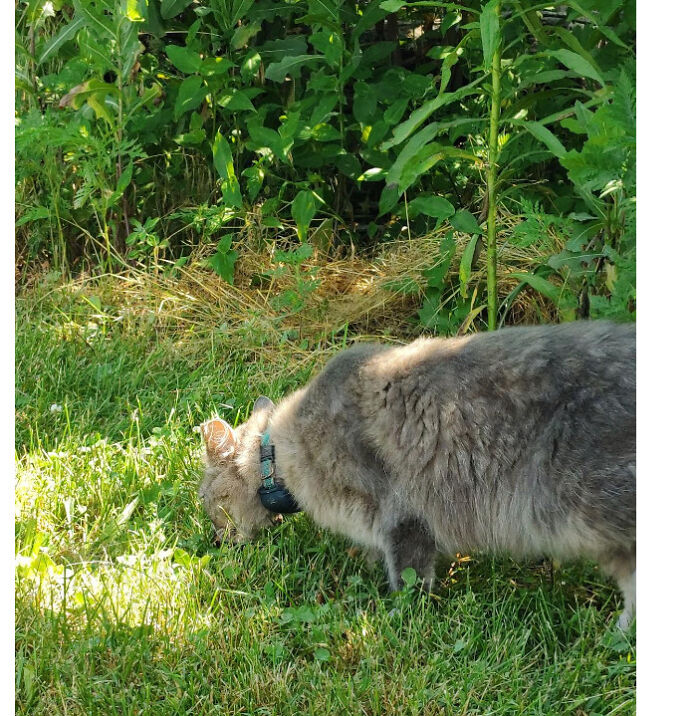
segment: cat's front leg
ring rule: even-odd
[[[402,586],[401,574],[404,569],[411,567],[415,570],[421,587],[425,591],[431,591],[434,578],[434,565],[437,552],[435,541],[426,523],[415,516],[394,521],[386,531],[384,554],[385,564],[390,585],[393,590],[399,590]]]

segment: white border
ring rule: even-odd
[[[695,456],[700,438],[698,375],[700,368],[700,340],[697,334],[700,278],[698,168],[699,157],[696,124],[700,116],[696,77],[697,30],[700,20],[698,4],[639,2],[637,6],[638,16],[638,380],[638,633],[638,715],[686,714],[697,708],[698,672],[697,570],[700,521],[699,466]]]

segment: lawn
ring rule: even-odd
[[[380,566],[371,566],[344,540],[319,529],[301,513],[264,532],[253,545],[213,547],[209,523],[196,498],[201,448],[195,426],[216,412],[232,422],[244,419],[259,393],[276,399],[305,382],[350,336],[299,359],[279,345],[274,367],[224,321],[171,320],[162,297],[134,306],[115,279],[69,282],[45,279],[22,291],[17,300],[16,347],[16,705],[20,714],[576,714],[633,714],[635,709],[635,651],[633,643],[613,629],[620,596],[592,563],[553,568],[549,562],[519,564],[478,554],[446,558],[440,568],[440,594],[426,599],[411,589],[389,594]]]

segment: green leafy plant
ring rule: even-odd
[[[210,256],[208,260],[209,264],[212,268],[219,276],[223,280],[230,284],[233,284],[235,264],[239,254],[232,246],[233,234],[227,234],[219,240],[215,253]]]
[[[169,244],[168,240],[161,237],[153,231],[159,223],[159,217],[153,217],[148,219],[143,223],[135,219],[132,220],[133,231],[127,236],[126,241],[127,246],[132,247],[128,253],[129,258],[136,259],[151,255],[155,266],[158,265],[159,254],[167,248]]]
[[[497,279],[512,268],[498,263],[511,236],[511,216],[530,220],[523,207],[540,205],[539,214],[579,223],[587,238],[578,247],[568,233],[566,255],[539,236],[527,247],[542,258],[534,274],[558,286],[563,280],[576,299],[575,315],[634,315],[634,67],[635,11],[633,0],[570,1],[551,7],[524,0],[493,0],[476,4],[382,1],[306,0],[285,4],[232,0],[207,3],[181,0],[67,0],[42,3],[24,0],[16,5],[17,49],[16,69],[18,218],[19,249],[31,261],[46,253],[61,268],[92,257],[118,266],[134,249],[125,243],[134,221],[160,218],[161,257],[173,261],[187,256],[203,242],[220,242],[222,233],[202,231],[193,206],[227,211],[225,232],[240,229],[254,216],[269,237],[292,219],[300,245],[314,238],[312,222],[323,221],[324,250],[369,249],[400,236],[403,225],[414,238],[452,221],[453,228],[474,237],[459,262],[459,289],[444,307],[478,289],[476,305],[487,304],[485,327],[506,321],[510,303]],[[488,267],[486,284],[467,288],[470,265],[484,243]],[[591,272],[574,267],[575,253],[599,255]],[[558,304],[562,320],[571,316],[570,298]],[[538,281],[529,281],[520,290],[537,290]]]

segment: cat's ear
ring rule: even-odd
[[[270,399],[265,396],[261,396],[257,398],[253,407],[253,413],[264,410],[270,410],[274,408],[274,403]]]
[[[233,430],[227,422],[219,418],[215,418],[206,422],[201,425],[201,433],[203,437],[208,455],[213,458],[220,458],[230,454],[235,450],[235,439]]]

